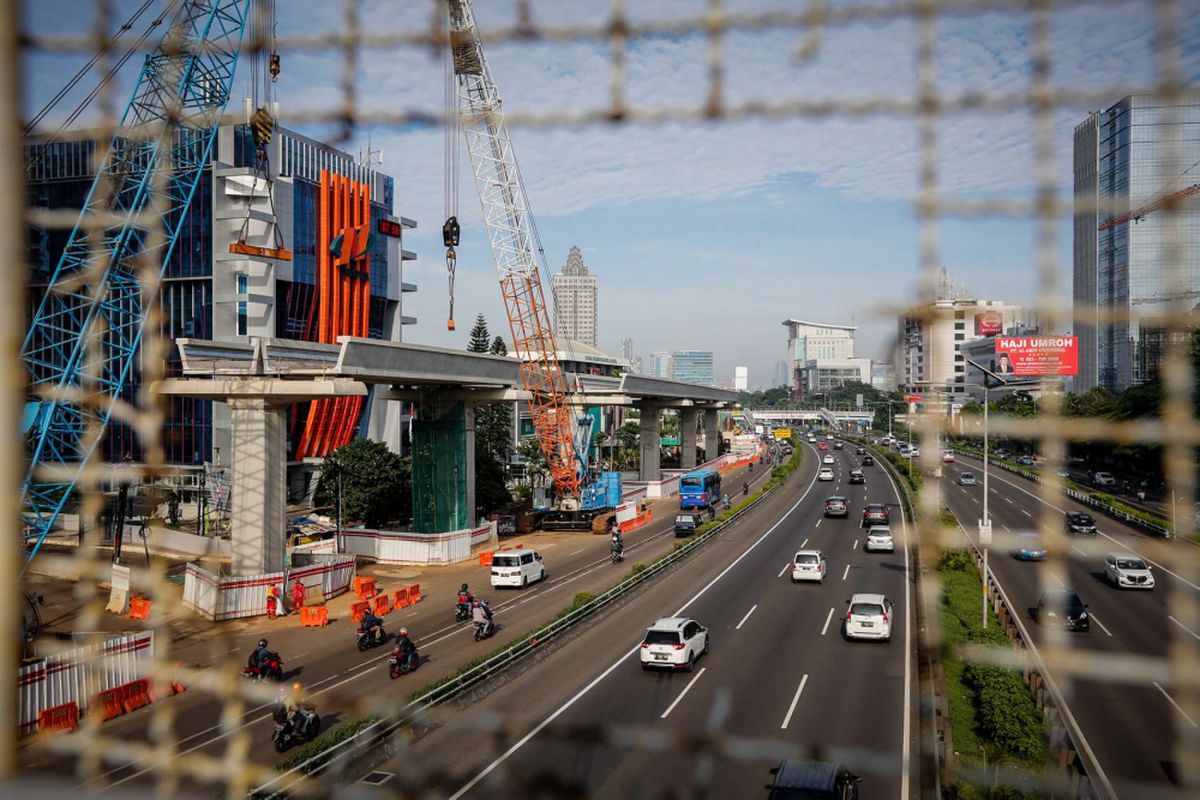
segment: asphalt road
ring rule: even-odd
[[[814,459],[755,514],[601,619],[535,667],[498,685],[466,707],[446,710],[402,756],[379,769],[384,774],[404,773],[416,764],[447,775],[455,797],[521,796],[525,787],[566,787],[595,798],[634,798],[703,790],[713,797],[759,797],[777,759],[766,747],[788,745],[811,755],[842,760],[864,776],[864,797],[908,798],[914,790],[917,770],[909,768],[915,753],[914,619],[899,499],[881,467],[867,468],[867,486],[846,485],[852,450],[837,452],[836,482],[814,482]],[[709,628],[713,644],[692,673],[643,673],[636,654],[645,627],[658,617],[678,614],[693,617]],[[847,599],[855,592],[882,592],[897,604],[891,643],[847,642],[840,635]],[[898,547],[894,554],[863,553],[862,505],[867,501],[889,503]],[[764,741],[743,758],[727,753],[706,760],[691,750],[687,738],[709,732]],[[830,568],[823,585],[792,584],[787,574],[794,552],[802,547],[822,549]],[[657,738],[659,750],[578,740],[570,733],[612,731],[610,726],[631,726]],[[823,500],[835,493],[851,500],[847,519],[823,519]],[[506,723],[504,734],[480,737],[477,730],[499,719]]]
[[[638,560],[649,560],[670,549],[676,542],[672,528],[673,514],[664,514],[646,526],[626,534],[626,561],[616,566],[610,563],[607,537],[589,534],[533,534],[519,539],[543,554],[549,577],[522,590],[487,590],[489,568],[470,563],[437,568],[434,580],[422,579],[423,603],[384,618],[389,634],[407,624],[423,659],[419,670],[392,682],[385,667],[389,645],[360,654],[355,647],[354,626],[344,611],[326,628],[299,628],[294,616],[288,622],[259,620],[233,637],[218,637],[190,646],[185,642],[171,643],[171,657],[192,666],[222,665],[237,673],[257,640],[265,634],[284,659],[285,680],[302,682],[321,716],[326,731],[373,711],[372,703],[381,698],[399,699],[509,641],[557,614],[579,592],[607,589]],[[272,724],[269,705],[253,705],[225,720],[223,702],[203,690],[194,689],[102,724],[101,734],[131,742],[156,741],[150,729],[151,711],[166,702],[173,705],[179,752],[219,757],[238,749],[237,736],[249,736],[249,758],[268,767],[280,759],[271,746]],[[480,643],[472,640],[470,623],[453,623],[454,593],[461,581],[468,581],[476,593],[490,597],[497,622],[497,635]],[[91,789],[137,786],[153,777],[144,761],[124,757],[102,766],[102,777]],[[39,745],[22,749],[21,769],[43,774],[68,775],[76,771],[75,757]],[[769,476],[770,470],[758,467],[751,474],[743,468],[724,475],[725,491],[734,497],[746,479],[757,489]],[[816,470],[810,457],[805,466]]]
[[[1044,588],[1073,588],[1087,604],[1092,623],[1090,631],[1068,634],[1068,642],[1083,654],[1104,653],[1165,657],[1173,637],[1200,636],[1173,620],[1165,602],[1169,591],[1200,592],[1196,585],[1171,572],[1169,564],[1151,564],[1158,585],[1151,591],[1114,588],[1104,580],[1103,559],[1105,552],[1139,552],[1148,541],[1143,534],[1101,514],[1093,513],[1099,533],[1097,537],[1069,537],[1060,576],[1046,563],[1017,561],[1003,545],[992,549],[990,566],[1012,603],[1017,606],[1035,644],[1045,640],[1047,629],[1033,620],[1031,612]],[[1170,695],[1170,686],[1079,679],[1072,684],[1058,675],[1056,681],[1069,695],[1068,703],[1109,782],[1119,797],[1174,796],[1175,765],[1172,759],[1172,746],[1183,729],[1194,736],[1197,720],[1184,714]],[[1037,484],[994,469],[989,476],[989,506],[994,535],[1040,530],[1058,535],[1063,529],[1064,511],[1092,511],[1064,497],[1048,507],[1036,496]],[[971,537],[978,541],[977,521],[982,515],[982,464],[967,458],[943,466],[942,495]],[[963,487],[956,483],[962,470],[974,472],[980,485]]]

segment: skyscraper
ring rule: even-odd
[[[734,372],[734,389],[740,391],[745,391],[748,387],[748,367],[744,366],[736,366]]]
[[[563,271],[553,276],[553,290],[556,314],[555,336],[572,339],[593,347],[597,347],[597,277],[590,275],[577,246],[571,246]]]
[[[667,379],[673,379],[673,363],[672,354],[664,352],[654,352],[650,354],[650,362],[649,377],[653,377]]]
[[[1079,370],[1074,389],[1083,392],[1097,385],[1116,392],[1155,378],[1166,343],[1161,320],[1173,298],[1170,283],[1180,271],[1186,304],[1193,307],[1200,296],[1200,208],[1193,204],[1174,212],[1151,205],[1200,182],[1200,96],[1191,96],[1181,105],[1171,107],[1149,95],[1128,96],[1106,110],[1092,113],[1074,131],[1074,174],[1075,202],[1073,268],[1074,333],[1079,337]],[[1178,225],[1177,263],[1168,263],[1170,225]],[[1099,317],[1115,312],[1117,318],[1102,323]],[[1122,219],[1123,210],[1146,212]]]
[[[710,386],[714,384],[714,361],[712,351],[685,350],[672,352],[673,374],[675,380]]]
[[[776,362],[774,373],[774,380],[771,388],[777,388],[783,386],[790,386],[788,363],[782,360]]]
[[[627,361],[632,362],[634,358],[633,349],[633,340],[629,337],[624,337],[620,340],[621,352],[621,356]]]

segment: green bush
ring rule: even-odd
[[[964,550],[958,549],[956,550],[947,550],[943,551],[939,562],[938,569],[942,571],[958,571],[963,572],[975,570],[975,562],[969,553]]]
[[[595,595],[589,592],[579,592],[574,597],[571,603],[559,614],[559,618],[563,617],[581,608],[595,599]]]
[[[981,663],[967,663],[963,672],[963,682],[975,690],[977,698],[977,719],[982,733],[1002,750],[1025,761],[1038,761],[1043,757],[1045,744],[1041,718],[1032,696],[1021,675],[1015,671]]]
[[[630,577],[636,576],[650,568],[650,564],[646,562],[638,562],[633,564],[630,571]]]
[[[302,771],[308,775],[326,765],[329,760],[327,751],[371,725],[379,720],[378,716],[372,715],[349,722],[341,727],[323,734],[294,752],[291,756],[276,763],[275,768],[277,772],[285,772],[299,766],[312,759],[317,759],[304,767]],[[325,758],[316,758],[325,754]]]

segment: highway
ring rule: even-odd
[[[1099,536],[1070,538],[1061,580],[1043,563],[1018,561],[1002,548],[993,549],[989,565],[1013,604],[1019,609],[1034,643],[1042,641],[1046,631],[1030,615],[1046,582],[1049,588],[1069,587],[1078,592],[1088,608],[1092,623],[1090,631],[1069,634],[1068,641],[1083,653],[1138,654],[1163,658],[1173,637],[1198,635],[1171,619],[1166,604],[1168,591],[1200,591],[1200,587],[1172,573],[1167,565],[1151,565],[1158,585],[1152,591],[1117,589],[1104,580],[1103,557],[1106,552],[1138,552],[1147,536],[1099,513],[1093,512]],[[1172,746],[1182,728],[1194,729],[1197,721],[1185,715],[1175,704],[1168,686],[1106,682],[1080,679],[1071,687],[1068,703],[1115,793],[1122,797],[1174,796]],[[993,468],[989,472],[989,506],[994,535],[1037,530],[1061,534],[1064,511],[1091,511],[1064,496],[1050,508],[1036,496],[1037,484]],[[982,463],[961,457],[956,463],[943,465],[942,497],[971,537],[978,541],[977,521],[982,515]],[[974,472],[980,484],[963,487],[956,482],[963,470]],[[1067,679],[1056,676],[1057,683],[1066,691]],[[1043,517],[1048,511],[1052,522]]]
[[[547,621],[569,604],[576,592],[598,592],[616,583],[635,561],[652,559],[674,547],[673,514],[661,512],[669,504],[659,503],[660,512],[650,524],[625,534],[626,560],[617,566],[610,563],[607,537],[589,534],[541,533],[505,538],[504,545],[522,543],[543,553],[549,577],[522,590],[498,590],[488,588],[489,568],[470,562],[426,569],[419,579],[382,582],[383,589],[396,588],[420,580],[424,600],[417,605],[384,617],[388,634],[407,624],[422,657],[418,671],[393,681],[385,668],[390,645],[362,653],[356,650],[347,596],[333,601],[332,623],[326,628],[301,628],[295,615],[273,622],[263,620],[223,623],[221,635],[196,642],[181,641],[172,645],[171,658],[192,667],[220,665],[238,672],[259,638],[265,635],[283,658],[286,681],[301,681],[322,716],[324,731],[365,715],[381,697],[395,701]],[[219,757],[234,745],[234,733],[248,735],[251,759],[270,766],[280,759],[271,746],[270,707],[256,704],[230,720],[222,720],[223,702],[196,688],[104,723],[101,733],[128,741],[149,742],[151,711],[164,702],[175,706],[175,729],[181,753]],[[481,642],[472,641],[470,623],[454,624],[453,597],[464,580],[478,595],[490,597],[497,622],[497,635]],[[21,769],[70,775],[76,768],[74,756],[36,745],[21,751]],[[125,759],[103,765],[100,786],[128,788],[153,777],[145,764]],[[733,498],[746,480],[756,489],[769,477],[770,468],[740,469],[723,475],[725,491]],[[815,470],[810,457],[802,468]]]
[[[864,797],[915,797],[915,746],[914,622],[906,548],[907,528],[901,521],[899,498],[882,467],[867,468],[866,486],[847,486],[846,473],[855,460],[851,450],[835,451],[837,481],[815,482],[815,458],[755,514],[592,625],[532,669],[500,681],[466,707],[434,712],[429,732],[380,772],[411,774],[415,763],[448,777],[456,797],[496,797],[534,787],[566,787],[596,798],[652,797],[702,788],[715,798],[759,795],[778,759],[759,744],[746,759],[722,754],[706,760],[687,749],[648,750],[575,741],[569,733],[632,726],[659,738],[659,747],[709,732],[791,746],[812,757],[839,759],[863,776]],[[672,615],[691,616],[709,629],[713,644],[692,673],[643,673],[636,654],[645,628],[657,618]],[[840,634],[847,601],[854,592],[881,592],[895,601],[896,618],[891,642],[848,642]],[[862,505],[867,501],[888,503],[898,546],[894,554],[863,553]],[[793,554],[802,547],[822,549],[830,568],[824,584],[793,584],[788,574]],[[850,498],[850,513],[846,519],[822,518],[824,500],[835,493]],[[506,724],[504,736],[480,736],[499,716]]]

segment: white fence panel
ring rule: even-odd
[[[148,676],[153,658],[153,631],[114,636],[102,643],[88,645],[50,656],[20,669],[18,677],[18,723],[22,733],[32,733],[36,728],[39,714],[44,710],[71,702],[77,703],[81,717],[98,694]]]

